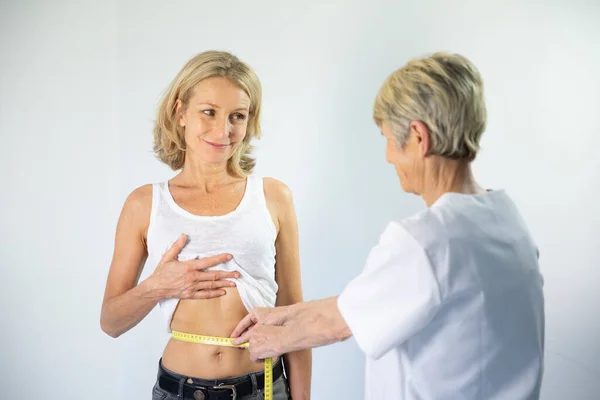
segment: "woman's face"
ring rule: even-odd
[[[219,164],[226,163],[233,154],[246,135],[249,114],[250,100],[247,93],[225,77],[213,77],[201,81],[196,87],[193,94],[185,107],[178,103],[179,121],[180,126],[184,127],[187,157],[192,157],[209,164]]]
[[[392,132],[387,124],[383,123],[381,127],[382,134],[386,139],[386,161],[393,165],[399,178],[402,188],[406,193],[420,194],[423,171],[423,141],[416,129],[415,129],[411,123],[410,132],[405,144],[401,147],[396,141]]]

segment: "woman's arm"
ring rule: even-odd
[[[276,215],[276,225],[278,232],[276,243],[276,279],[279,288],[276,305],[283,306],[303,302],[300,268],[299,254],[298,225],[291,192],[286,185],[273,179],[265,179],[265,192],[268,206],[272,214]],[[283,355],[289,381],[292,400],[298,400],[310,399],[312,366],[312,351],[308,349]]]
[[[224,279],[238,277],[238,273],[217,271],[203,272],[202,270],[229,260],[231,256],[226,253],[207,258],[182,262],[177,261],[177,256],[186,243],[186,237],[182,234],[163,256],[152,275],[137,285],[147,255],[146,238],[150,217],[152,198],[152,188],[150,184],[134,190],[126,200],[117,225],[114,253],[107,280],[102,307],[100,324],[103,331],[109,335],[116,338],[136,326],[156,305],[161,300],[167,298],[211,298],[221,296],[227,293],[220,288],[234,286],[234,283]]]
[[[136,287],[144,262],[147,256],[145,237],[150,217],[152,194],[152,185],[145,185],[133,191],[126,200],[122,210],[117,224],[113,256],[108,275],[102,306],[100,325],[103,331],[109,335],[116,338],[138,324],[156,305],[160,298],[153,292],[146,281]]]
[[[268,357],[276,357],[280,355],[304,349],[319,347],[343,341],[352,336],[352,332],[343,317],[338,306],[339,295],[322,300],[318,300],[281,307],[262,307],[254,308],[238,325],[231,334],[234,339],[233,344],[237,345],[248,342],[250,357],[253,362],[258,362]]]

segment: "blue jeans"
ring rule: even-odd
[[[257,381],[263,381],[264,371],[261,371],[236,377],[216,380],[207,380],[199,378],[185,376],[169,370],[163,367],[161,362],[159,362],[159,372],[156,383],[153,388],[152,393],[152,400],[211,400],[211,397],[207,397],[207,392],[201,389],[217,387],[221,385],[239,385],[245,382],[245,387],[251,387],[251,392],[242,395],[238,394],[237,400],[264,400],[264,387],[259,387]],[[289,393],[289,385],[287,379],[284,374],[273,381],[273,400],[290,400]],[[282,369],[282,359],[280,358],[273,364],[274,370],[277,368]],[[232,392],[228,390],[222,391],[224,398],[233,399],[231,396]],[[169,389],[161,387],[160,382],[166,380],[173,383],[169,384]],[[178,394],[186,394],[179,398]]]

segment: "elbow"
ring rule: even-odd
[[[115,330],[112,330],[108,328],[104,327],[102,327],[102,331],[108,335],[109,336],[115,339],[119,337],[121,334],[121,333]]]
[[[112,327],[101,320],[100,326],[103,332],[107,334],[109,336],[116,339],[117,338],[121,335],[121,332],[120,332],[113,328]]]
[[[108,322],[106,317],[104,313],[101,314],[100,322],[100,326],[101,330],[109,336],[113,338],[117,338],[121,336],[122,332],[117,330],[117,329]]]

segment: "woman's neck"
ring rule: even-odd
[[[473,176],[470,162],[462,160],[451,160],[436,156],[427,159],[425,171],[423,179],[423,188],[420,196],[425,200],[428,207],[432,205],[443,195],[449,192],[467,194],[475,194],[484,192],[484,189],[478,185]]]
[[[231,175],[228,170],[227,163],[217,164],[213,164],[200,161],[194,161],[188,158],[185,162],[181,173],[175,178],[177,184],[185,186],[201,188],[207,192],[211,191],[216,187],[232,182],[233,177]]]

